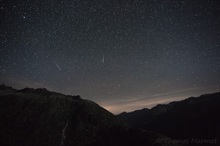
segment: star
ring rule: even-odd
[[[61,71],[62,70],[59,65],[56,64],[56,67]]]
[[[14,87],[19,89],[32,86],[34,88],[48,88],[56,92],[60,92],[66,94],[79,94],[84,98],[94,101],[103,105],[120,102],[120,106],[126,110],[132,110],[125,106],[125,102],[135,99],[137,107],[133,110],[140,108],[144,108],[148,100],[158,100],[162,101],[170,95],[171,98],[175,96],[182,97],[195,96],[207,93],[215,92],[219,89],[220,77],[219,79],[220,69],[219,61],[220,55],[219,47],[220,34],[220,14],[216,11],[219,4],[217,0],[199,1],[184,1],[170,0],[169,2],[156,0],[152,1],[140,0],[134,2],[125,0],[121,0],[120,3],[95,0],[91,2],[66,0],[66,2],[37,0],[39,1],[27,1],[22,3],[18,3],[14,1],[3,2],[0,7],[1,15],[1,20],[0,35],[1,39],[0,52],[0,82]],[[146,103],[143,102],[139,101],[139,97],[146,98]],[[119,109],[113,109],[119,113]]]

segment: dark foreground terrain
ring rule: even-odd
[[[80,96],[66,96],[62,94],[51,92],[45,89],[35,89],[27,88],[20,90],[16,90],[10,87],[1,84],[0,89],[0,146],[87,146],[132,146],[171,145],[160,141],[160,139],[166,138],[165,136],[151,132],[147,132],[144,130],[133,129],[128,127],[115,116],[91,101],[81,99]]]
[[[177,102],[172,102],[168,104],[161,104],[156,106],[151,109],[144,109],[136,111],[129,113],[123,113],[117,116],[125,122],[134,127],[156,132],[161,133],[173,139],[173,143],[185,144],[190,145],[220,145],[220,93],[214,93],[212,94],[201,95],[200,97],[193,97]]]

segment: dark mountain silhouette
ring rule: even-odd
[[[80,99],[80,96],[70,96],[48,91],[47,89],[36,89],[26,88],[21,90],[17,90],[1,84],[0,89],[0,145],[3,146],[87,146],[117,146],[126,145],[130,146],[155,145],[168,145],[165,143],[161,143],[156,140],[167,137],[153,132],[149,132],[128,127],[115,116],[92,101]]]
[[[220,140],[220,118],[219,114],[220,110],[220,93],[210,94],[202,95],[196,98],[195,97],[191,97],[187,99],[177,102],[172,102],[168,104],[160,104],[156,106],[151,109],[143,109],[128,113],[123,113],[117,116],[130,125],[134,127],[161,133],[165,135],[174,139],[183,139],[214,140],[212,141],[201,141],[200,145],[201,144],[209,145],[207,144],[213,145]],[[194,141],[195,143],[191,145],[199,144],[199,141]]]

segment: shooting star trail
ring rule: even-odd
[[[59,68],[61,67],[56,64],[56,67],[61,71],[63,69]]]
[[[105,56],[103,54],[102,63],[105,63]]]

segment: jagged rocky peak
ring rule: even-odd
[[[44,95],[48,94],[52,94],[52,92],[47,90],[46,88],[36,88],[38,89],[30,88],[23,88],[25,89],[18,90],[18,92],[25,93],[39,94],[44,94]]]
[[[152,108],[152,110],[154,113],[155,114],[160,114],[167,111],[170,107],[171,109],[171,104],[167,105],[169,104],[158,104],[158,105]]]
[[[0,85],[0,95],[3,95],[12,94],[16,92],[16,90],[11,87],[5,85],[5,84],[1,84],[3,85]]]
[[[81,96],[79,95],[67,95],[67,97],[74,99],[81,99]]]
[[[45,88],[35,88],[37,89],[31,88],[27,88],[29,87],[22,89],[18,90],[14,89],[11,87],[5,86],[4,84],[0,86],[3,86],[1,87],[0,87],[3,91],[11,89],[9,90],[17,91],[14,93],[19,94],[31,94],[43,96],[50,96],[54,95],[59,96],[65,96],[69,98],[76,99],[81,99],[80,95],[63,95],[63,94],[50,91]]]
[[[0,90],[15,90],[13,88],[5,85],[6,84],[1,84],[0,86]]]
[[[34,91],[34,88],[25,88],[17,91],[19,92],[26,93],[30,93]]]
[[[125,111],[119,114],[122,114],[120,115],[127,114],[127,112]]]

